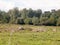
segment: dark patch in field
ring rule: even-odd
[[[55,40],[58,41],[60,42],[60,40]]]

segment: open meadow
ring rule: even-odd
[[[23,25],[9,24],[0,24],[0,45],[60,45],[60,27],[58,26],[37,26],[27,25]],[[26,28],[23,30],[19,30],[19,26],[20,27]]]

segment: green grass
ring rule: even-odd
[[[38,28],[38,27],[47,28],[48,31],[45,32],[31,32],[31,31],[20,31],[20,32],[13,32],[12,35],[10,35],[11,32],[2,32],[0,33],[0,45],[60,45],[60,27],[54,27],[52,26],[51,28],[50,26],[30,26],[34,28]],[[52,29],[56,28],[58,30],[57,32],[53,32]],[[19,26],[19,25],[13,25],[14,28],[15,26]],[[6,26],[4,27],[2,26],[2,28],[6,28]],[[9,41],[9,38],[10,38],[10,41]],[[10,44],[9,43],[10,42]],[[0,25],[1,26],[1,25]],[[7,26],[8,26],[8,25]],[[9,26],[10,27],[10,26]],[[26,26],[25,26],[26,27]]]

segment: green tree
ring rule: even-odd
[[[60,16],[57,20],[57,24],[55,25],[60,26]]]
[[[24,21],[25,24],[29,24],[30,22],[30,18],[26,18]]]
[[[42,17],[41,15],[40,20],[40,25],[47,25],[48,19],[48,17]]]
[[[48,25],[56,25],[56,21],[54,16],[51,15],[49,19],[48,20]]]
[[[3,18],[3,23],[9,23],[10,19],[10,17],[6,12],[2,12]]]
[[[32,18],[34,15],[34,11],[30,8],[27,13],[27,17]]]
[[[20,18],[17,18],[15,23],[18,24],[24,24],[24,19],[23,19],[19,17]]]
[[[41,9],[37,9],[39,10],[36,10],[34,14],[36,15],[34,16],[40,18],[41,14],[42,14],[42,10]]]
[[[3,15],[2,16],[2,11],[0,9],[0,23],[2,23]]]
[[[25,7],[21,12],[21,18],[25,19],[27,16],[27,11],[28,11]]]
[[[17,7],[16,7],[13,9],[8,11],[8,15],[10,15],[10,23],[15,23],[16,20],[19,15],[19,11]]]
[[[39,20],[38,17],[33,17],[32,21],[33,25],[38,25],[39,24]]]

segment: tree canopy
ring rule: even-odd
[[[29,24],[38,25],[42,25],[55,26],[60,26],[60,9],[57,10],[53,9],[50,11],[44,11],[44,12],[40,9],[34,10],[30,8],[31,9],[27,9],[25,8],[21,10],[19,10],[16,6],[15,8],[11,9],[7,12],[3,11],[0,10],[0,23],[7,23],[20,24]]]

